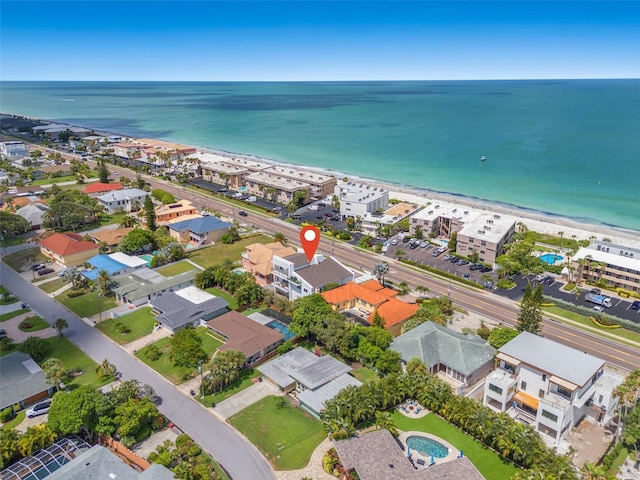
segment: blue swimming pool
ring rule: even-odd
[[[239,186],[237,190],[243,192],[247,190],[247,187],[245,186],[241,186],[240,188]]]
[[[291,332],[286,324],[277,320],[273,320],[266,325],[268,327],[274,329],[278,331],[284,335],[284,340],[286,341],[294,337],[296,335],[292,332]]]
[[[550,254],[548,253],[540,256],[540,260],[541,260],[546,263],[551,265],[558,261],[562,261],[564,257],[560,255],[556,254]]]
[[[439,442],[430,438],[421,436],[409,436],[406,440],[407,446],[426,456],[432,456],[436,458],[446,458],[449,452],[447,447]]]

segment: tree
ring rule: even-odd
[[[332,308],[320,294],[313,294],[297,299],[294,303],[294,311],[289,329],[300,336],[307,336],[312,332],[315,325],[319,322],[321,318],[332,312]]]
[[[63,364],[59,359],[53,358],[48,358],[42,366],[45,375],[45,379],[46,383],[50,384],[55,386],[57,392],[59,390],[59,385],[67,379],[68,375],[67,371]]]
[[[150,432],[152,426],[160,416],[157,405],[156,405],[146,398],[139,399],[137,398],[132,398],[121,404],[115,408],[114,422],[118,425],[117,429],[117,433],[124,442],[126,444],[130,445],[136,442],[138,436],[145,430]]]
[[[428,370],[426,366],[422,360],[416,357],[414,357],[406,363],[405,367],[407,375],[427,374]]]
[[[91,385],[85,384],[70,392],[61,391],[57,393],[49,411],[47,423],[52,430],[60,435],[67,435],[71,434],[82,433],[88,438],[93,438],[95,434],[95,430],[98,425],[99,417],[104,411],[106,405],[105,398],[95,386]]]
[[[108,183],[109,181],[109,174],[108,170],[104,161],[103,160],[98,163],[98,170],[99,178],[101,183]]]
[[[151,231],[155,231],[157,227],[156,228],[156,223],[155,208],[151,198],[148,194],[145,198],[144,203],[143,209],[147,225],[147,228]]]
[[[19,454],[19,432],[14,429],[0,429],[0,468],[3,468],[13,462],[13,461]]]
[[[283,246],[288,246],[288,241],[284,234],[281,232],[276,232],[274,235],[274,237],[275,241],[279,243]]]
[[[488,341],[490,345],[497,349],[500,348],[513,339],[520,333],[519,331],[508,327],[501,328],[493,328],[488,338]]]
[[[202,347],[202,340],[191,326],[180,330],[174,334],[170,341],[170,357],[175,366],[193,369],[197,367],[199,361],[207,361],[207,356]]]
[[[448,248],[451,252],[455,252],[457,247],[457,232],[453,232],[450,237],[450,239],[448,243]]]
[[[419,285],[415,287],[415,290],[419,292],[420,294],[420,298],[424,298],[426,293],[430,292],[429,291],[429,288],[425,286],[421,285]]]
[[[386,325],[385,319],[379,314],[378,309],[374,310],[374,314],[372,320],[372,324],[373,326],[381,328],[385,328],[385,323]]]
[[[51,445],[57,436],[57,434],[51,430],[47,424],[45,423],[39,425],[28,427],[26,431],[19,437],[18,444],[20,454],[24,456],[30,456],[35,452],[43,448],[45,448]]]
[[[98,271],[98,275],[96,279],[99,289],[101,296],[108,296],[111,291],[111,287],[113,284],[113,279],[109,273],[106,269],[102,269]]]
[[[34,361],[39,362],[45,359],[49,352],[49,346],[47,342],[42,338],[30,336],[20,345],[20,350],[33,358]]]
[[[378,280],[383,286],[384,284],[384,279],[387,274],[388,274],[389,270],[388,264],[386,262],[382,262],[375,265],[374,266],[372,273]]]
[[[96,374],[100,380],[111,377],[115,377],[117,370],[116,366],[108,361],[109,360],[105,358],[96,368]]]
[[[125,253],[131,254],[151,250],[155,247],[155,241],[152,232],[141,228],[135,228],[121,240],[119,244],[119,250]]]
[[[521,303],[520,312],[518,316],[518,321],[515,328],[520,332],[525,331],[539,335],[541,334],[542,313],[541,308],[543,297],[542,285],[538,285],[534,291],[529,283],[528,283]]]

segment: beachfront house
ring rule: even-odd
[[[478,253],[478,257],[479,261],[491,265],[495,263],[496,258],[502,254],[504,245],[511,240],[515,232],[516,222],[515,218],[500,214],[481,214],[473,220],[466,223],[462,229],[457,233],[457,244],[456,253],[462,256],[469,257],[474,252]]]
[[[146,197],[148,193],[142,190],[135,188],[127,188],[129,189],[115,190],[107,193],[98,197],[97,198],[98,202],[103,206],[108,213],[112,214],[119,210],[127,212],[136,211],[142,208]]]
[[[619,288],[633,292],[640,292],[640,249],[612,243],[596,240],[587,247],[581,247],[571,259],[577,279],[577,283],[596,284],[602,282],[609,288]]]
[[[341,285],[353,281],[354,273],[332,257],[327,258],[322,255],[317,255],[309,262],[305,254],[300,252],[283,257],[274,254],[272,258],[273,268],[272,273],[275,292],[288,298],[290,301],[319,292],[328,284],[336,284]]]
[[[340,214],[344,217],[362,217],[368,213],[370,214],[387,210],[389,199],[389,192],[381,187],[355,182],[340,182],[335,185],[334,194],[337,196],[340,203]]]
[[[486,378],[484,392],[483,404],[498,412],[505,412],[533,426],[557,445],[580,420],[586,417],[597,423],[608,425],[612,419],[618,399],[611,394],[624,379],[607,371],[603,360],[591,355],[527,332],[523,332],[499,349],[496,358],[496,369]]]

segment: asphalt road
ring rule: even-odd
[[[232,478],[240,480],[249,479],[276,479],[275,475],[268,463],[255,447],[230,426],[218,419],[197,402],[181,393],[168,381],[114,343],[98,331],[24,279],[0,260],[0,276],[2,283],[21,299],[29,303],[32,309],[45,319],[62,318],[67,320],[69,327],[63,334],[94,360],[99,363],[106,358],[118,368],[124,379],[136,379],[153,387],[162,400],[160,411],[183,431],[193,438],[199,445],[222,465]]]

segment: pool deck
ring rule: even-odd
[[[431,434],[419,431],[408,431],[406,432],[399,432],[399,440],[406,446],[407,438],[411,436],[420,436],[429,438],[440,443],[449,449],[449,454],[443,458],[434,458],[434,462],[437,464],[451,461],[456,459],[459,454],[459,450],[449,443],[441,438]],[[419,464],[416,460],[424,460],[424,466],[425,467],[430,465],[431,459],[430,455],[425,455],[411,448],[411,457],[419,468],[423,467],[423,465]],[[404,451],[408,452],[408,448]]]

